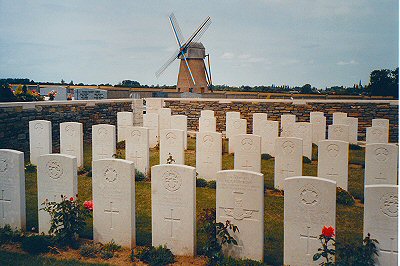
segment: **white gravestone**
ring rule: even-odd
[[[133,112],[118,112],[117,115],[117,136],[118,142],[126,140],[127,130],[128,127],[133,126]]]
[[[215,117],[207,116],[201,116],[199,119],[199,132],[216,132],[216,119]]]
[[[169,108],[161,108],[159,111],[159,134],[161,134],[161,131],[167,129],[171,129],[171,109]]]
[[[214,117],[214,111],[210,110],[201,110],[200,116],[203,117]]]
[[[254,128],[253,126],[253,134],[261,136],[261,153],[264,154],[268,154],[274,157],[275,157],[275,142],[279,135],[279,122],[277,121],[262,121],[264,122]]]
[[[127,132],[126,141],[126,160],[134,162],[135,169],[136,169],[145,175],[148,176],[150,170],[149,163],[149,129],[144,127],[130,127]]]
[[[132,102],[133,120],[133,126],[143,126],[143,99],[133,99]]]
[[[93,162],[93,175],[92,180],[93,192],[93,202],[94,206],[93,215],[93,238],[95,242],[107,243],[113,240],[118,244],[125,247],[134,248],[136,244],[135,215],[135,170],[134,163],[130,161],[118,159],[102,159]]]
[[[56,154],[47,154],[39,157],[39,161],[37,169],[38,207],[39,228],[39,233],[48,233],[51,225],[50,222],[50,215],[45,211],[40,209],[44,207],[42,204],[46,199],[50,202],[61,202],[61,195],[66,196],[69,200],[70,196],[75,198],[78,192],[77,165],[76,157],[68,155]]]
[[[159,115],[156,113],[148,113],[143,115],[143,127],[147,127],[149,130],[149,147],[152,148],[156,147],[158,145],[159,139],[159,123],[158,118],[159,120]]]
[[[171,129],[176,129],[183,130],[184,132],[184,149],[187,150],[187,116],[185,115],[175,115],[171,116]]]
[[[388,138],[389,136],[389,119],[372,119],[372,127],[385,127],[387,132]]]
[[[274,181],[274,189],[284,190],[284,180],[289,177],[302,175],[302,165],[303,161],[302,156],[302,150],[303,145],[302,143],[302,139],[289,137],[280,137],[276,139],[275,150],[276,154],[275,158]]]
[[[366,130],[366,142],[367,144],[380,143],[388,143],[388,139],[387,128],[383,127],[367,127]]]
[[[160,141],[160,164],[166,164],[168,158],[172,158],[174,161],[171,163],[176,164],[184,164],[184,131],[175,129],[167,129],[162,131],[161,130]]]
[[[254,113],[253,115],[253,119],[252,124],[253,134],[260,135],[255,133],[255,132],[259,132],[262,127],[267,120],[267,114],[265,113]]]
[[[6,224],[10,225],[13,229],[17,228],[21,230],[26,230],[26,216],[25,193],[25,183],[24,160],[24,153],[19,151],[7,149],[0,149],[0,227],[4,227]]]
[[[365,188],[364,213],[364,238],[369,233],[373,239],[375,239],[379,242],[378,247],[378,256],[375,256],[375,265],[394,266],[398,265],[398,185],[366,185]]]
[[[367,144],[365,154],[365,185],[370,185],[387,184],[396,185],[398,181],[398,152],[399,154],[398,146],[394,144]]]
[[[112,158],[115,153],[116,155],[116,137],[115,126],[106,124],[92,125],[92,161],[101,159]]]
[[[348,140],[350,144],[357,144],[358,140],[358,118],[352,117],[348,117],[344,119],[344,123],[349,126],[349,133]]]
[[[345,121],[347,117],[347,113],[341,112],[336,112],[334,113],[333,114],[333,119],[332,123],[333,125],[340,124],[346,124]]]
[[[261,137],[256,135],[248,134],[241,134],[233,137],[232,139],[234,143],[234,148],[235,152],[234,157],[234,170],[244,170],[256,172],[261,172]]]
[[[280,136],[287,137],[281,134],[284,132],[286,126],[291,123],[295,123],[296,121],[296,116],[291,114],[284,114],[282,115],[281,116],[281,124],[280,128],[282,133],[281,132]]]
[[[198,132],[196,135],[196,169],[199,178],[203,178],[207,180],[216,180],[216,175],[218,171],[221,171],[222,167],[222,134],[217,132]]]
[[[231,232],[232,236],[237,240],[238,245],[223,249],[225,255],[234,257],[235,258],[250,259],[259,261],[263,261],[264,243],[264,178],[263,174],[241,170],[227,170],[225,171],[220,171],[217,175],[216,202],[216,221],[224,223],[228,220],[239,228],[239,232],[235,233]]]
[[[303,155],[311,160],[312,158],[312,125],[311,123],[303,122],[297,122],[295,123],[290,123],[286,126],[291,133],[290,133],[289,137],[293,137],[302,139],[303,147]]]
[[[312,139],[314,144],[318,144],[319,141],[327,139],[326,138],[326,117],[325,117],[323,112],[310,112],[310,122],[312,125],[312,130],[313,134]]]
[[[318,172],[317,176],[323,178],[335,181],[337,184],[337,186],[345,190],[348,190],[348,171],[349,149],[349,144],[350,143],[336,140],[323,140],[318,143]]]
[[[347,142],[349,141],[349,126],[342,124],[336,124],[332,125],[329,125],[328,128],[328,139],[331,140],[339,140]]]
[[[321,246],[321,242],[318,238],[324,226],[331,226],[335,229],[336,207],[336,182],[327,179],[314,177],[299,176],[287,178],[285,182],[284,213],[284,265],[298,266],[309,265],[318,265],[322,260],[313,263],[313,256]]]
[[[146,98],[146,114],[154,113],[159,114],[159,110],[164,107],[164,103],[162,98]]]
[[[151,186],[152,204],[152,246],[166,245],[175,255],[195,256],[196,251],[196,169],[193,167],[182,165],[161,164],[152,167],[152,182]]]
[[[52,153],[52,129],[51,122],[46,120],[34,120],[29,122],[29,134],[30,156],[30,162],[35,165],[37,165],[39,156]]]
[[[231,133],[233,125],[233,119],[240,119],[240,112],[226,112],[226,138],[230,139],[229,138],[231,137]]]
[[[82,168],[83,164],[83,124],[76,122],[65,122],[60,124],[60,153],[69,155],[77,157],[77,166]]]
[[[233,140],[236,135],[242,134],[246,134],[247,127],[247,123],[246,119],[231,119],[231,123],[232,123],[230,135],[229,140],[229,146],[228,144],[229,153],[234,153],[234,147],[235,149],[234,141],[235,140]]]

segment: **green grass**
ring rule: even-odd
[[[265,262],[272,265],[282,264],[283,254],[283,202],[284,198],[267,192],[265,198]],[[361,243],[362,238],[363,208],[358,206],[347,206],[337,205],[337,242],[342,243]],[[137,244],[141,246],[146,245],[151,245],[151,184],[147,182],[136,182],[136,228]],[[364,150],[350,150],[350,161],[358,165],[351,165],[349,171],[349,192],[359,199],[363,199],[363,184],[364,170],[361,165],[364,157]],[[0,252],[0,265],[8,265],[13,256],[12,263],[20,265],[83,265],[76,261],[61,262],[41,257],[34,257],[27,255],[17,255],[5,252]],[[36,173],[26,173],[27,229],[29,230],[33,227],[37,228],[37,194]],[[215,190],[207,188],[197,188],[196,201],[197,219],[204,208],[215,208]],[[262,170],[267,188],[273,189],[274,167],[274,158],[267,160],[262,160]],[[79,176],[79,199],[88,200],[92,198],[91,177]],[[195,166],[195,138],[188,138],[188,149],[185,153],[185,161],[187,165]],[[303,164],[303,175],[317,176],[317,164],[314,160],[311,164]],[[222,169],[233,169],[233,155],[224,153]],[[91,166],[91,149],[90,145],[85,144],[84,151],[84,166]],[[159,149],[152,149],[150,153],[150,162],[151,166],[159,164]],[[92,220],[89,218],[87,227],[82,237],[92,239]],[[197,242],[198,254],[205,242],[205,236],[198,232]],[[316,158],[316,147],[313,147],[313,157]],[[201,225],[198,220],[196,229],[200,230]],[[118,151],[124,153],[123,148]]]

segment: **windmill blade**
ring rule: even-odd
[[[210,19],[199,32],[193,39],[192,42],[198,42],[201,37],[203,36],[205,32],[209,27],[212,22],[211,19]]]
[[[208,16],[205,20],[198,28],[190,37],[185,43],[186,44],[182,45],[185,50],[188,46],[199,33],[202,32],[199,38],[198,39],[203,35],[205,30],[206,30],[211,23],[211,18]],[[203,28],[205,28],[204,32],[203,30]]]
[[[182,47],[182,45],[185,41],[185,40],[180,27],[174,14],[175,13],[171,13],[169,17],[170,22],[171,26],[172,27],[176,38],[179,46]]]
[[[194,86],[196,85],[194,78],[189,65],[186,57],[183,52],[181,53],[184,59],[190,75],[193,82]]]
[[[176,58],[178,58],[180,51],[180,49],[179,49],[174,52],[174,53],[162,66],[155,74],[157,78],[169,67]]]

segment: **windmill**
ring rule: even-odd
[[[206,54],[203,44],[199,41],[211,23],[211,18],[208,16],[200,25],[189,38],[185,41],[182,32],[176,19],[173,13],[169,16],[169,21],[179,47],[160,69],[155,73],[158,78],[172,63],[176,59],[180,59],[180,66],[178,75],[177,88],[177,92],[193,92],[200,93],[207,92],[209,88],[212,84],[210,64],[210,58],[208,54]],[[207,63],[205,62],[207,57]]]

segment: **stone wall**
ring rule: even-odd
[[[332,124],[332,114],[335,112],[346,112],[350,116],[359,118],[359,140],[365,140],[366,127],[371,126],[372,119],[377,118],[385,118],[390,120],[390,142],[398,142],[398,101],[394,100],[318,100],[314,99],[298,100],[261,100],[257,99],[253,100],[219,99],[165,99],[165,106],[172,109],[172,114],[184,114],[188,116],[188,130],[198,130],[198,119],[201,110],[209,109],[214,110],[217,122],[217,131],[225,131],[225,113],[229,111],[237,111],[241,112],[241,118],[247,119],[248,133],[252,133],[252,114],[259,112],[267,113],[269,120],[280,121],[280,114],[295,114],[298,122],[309,122],[309,113],[312,111],[319,111],[324,112],[327,119],[327,125]]]
[[[47,120],[52,122],[52,130],[53,152],[59,152],[59,124],[62,122],[79,122],[83,123],[84,133],[84,142],[91,142],[91,129],[92,125],[104,123],[116,125],[117,112],[124,111],[132,111],[132,100],[128,99],[120,99],[116,100],[102,100],[80,101],[64,101],[25,103],[0,103],[0,148],[14,149],[25,152],[25,160],[29,159],[29,121],[41,119]]]

